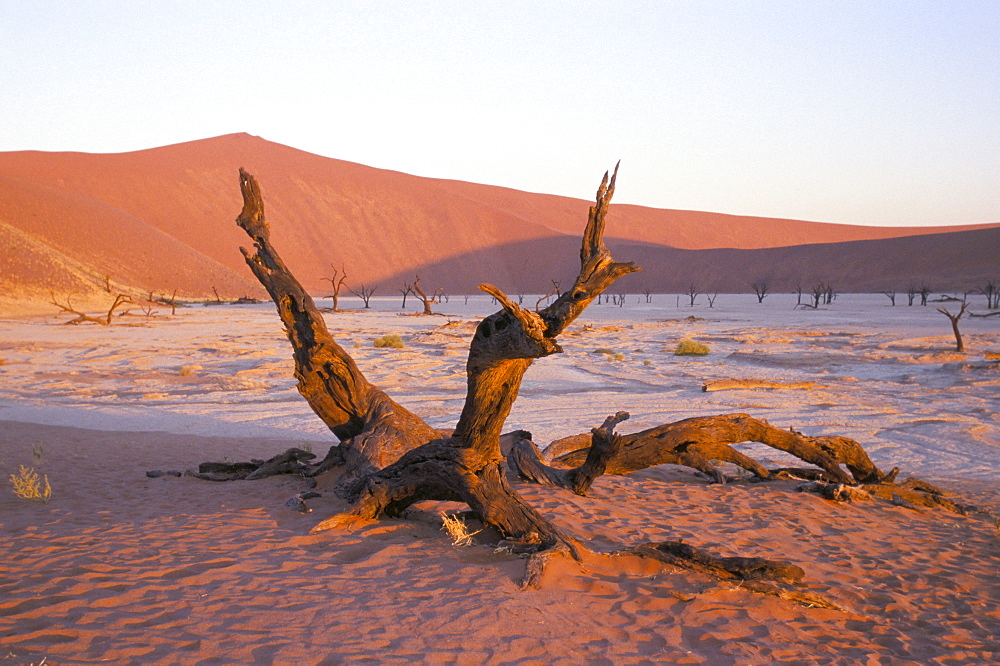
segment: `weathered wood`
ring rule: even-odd
[[[614,433],[615,426],[630,417],[627,412],[619,412],[613,416],[608,417],[601,427],[593,429],[591,435],[591,444],[587,451],[587,457],[580,466],[570,469],[555,468],[545,465],[535,445],[530,439],[530,433],[519,431],[523,436],[516,440],[508,457],[511,465],[522,477],[544,485],[552,485],[566,488],[579,495],[585,495],[597,477],[605,473],[608,460],[617,454],[624,442],[622,438]]]
[[[116,310],[121,306],[134,303],[130,297],[121,293],[117,294],[107,313],[102,316],[92,316],[75,309],[72,305],[71,298],[67,295],[66,304],[59,303],[56,299],[54,293],[52,293],[50,302],[61,309],[65,313],[76,315],[77,318],[63,322],[67,325],[78,325],[82,323],[93,323],[105,326],[110,326],[112,322]]]
[[[490,284],[480,288],[496,297],[504,309],[482,320],[472,340],[466,368],[468,387],[464,408],[452,435],[410,451],[396,462],[359,480],[349,495],[357,501],[353,508],[318,525],[317,530],[330,529],[360,518],[367,519],[395,513],[421,499],[466,501],[485,523],[497,529],[506,539],[538,541],[537,551],[560,546],[578,553],[578,543],[524,502],[506,482],[500,445],[501,431],[517,394],[525,372],[535,359],[562,351],[554,339],[601,293],[622,276],[639,269],[632,264],[615,262],[603,242],[605,219],[614,189],[615,177],[606,173],[598,190],[595,206],[591,207],[581,249],[581,269],[573,287],[539,313],[523,309]]]
[[[623,474],[665,463],[677,464],[695,468],[720,482],[725,479],[710,461],[716,460],[732,463],[763,479],[770,478],[771,473],[754,460],[732,448],[730,444],[754,441],[787,452],[823,470],[830,480],[842,483],[865,482],[879,482],[886,477],[874,464],[856,441],[837,436],[807,437],[792,430],[783,430],[745,414],[736,414],[691,418],[631,434],[621,435],[624,443],[619,452],[608,461],[606,474]],[[587,449],[561,454],[554,462],[569,467],[580,465],[586,457]],[[841,463],[849,469],[850,475],[841,468]]]
[[[761,380],[743,379],[729,379],[727,380],[716,380],[703,383],[702,392],[708,392],[725,390],[767,388],[765,389],[787,389],[812,390],[823,387],[813,382],[777,382]]]
[[[313,410],[343,443],[346,463],[353,477],[382,468],[398,459],[403,453],[438,437],[437,433],[419,418],[395,402],[365,378],[350,355],[335,342],[313,300],[289,270],[271,244],[260,189],[254,177],[240,168],[240,183],[244,206],[236,222],[254,242],[255,252],[240,248],[248,265],[272,298],[292,346],[298,389]]]

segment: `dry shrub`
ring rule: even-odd
[[[377,348],[403,348],[405,345],[402,339],[399,335],[391,334],[389,335],[385,335],[374,340],[374,346]]]
[[[52,491],[46,474],[41,479],[34,469],[21,465],[18,473],[9,475],[10,480],[13,486],[13,493],[20,498],[32,501],[39,501],[47,503],[51,497]],[[44,481],[44,488],[42,484]]]
[[[473,542],[472,537],[482,530],[470,533],[466,524],[463,519],[458,516],[441,513],[442,523],[442,530],[446,531],[451,539],[454,546],[470,546]]]
[[[707,355],[710,351],[709,347],[704,344],[688,338],[683,338],[678,344],[674,352],[675,355]]]

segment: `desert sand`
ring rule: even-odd
[[[667,566],[625,557],[557,562],[545,572],[540,590],[519,590],[525,561],[494,550],[496,535],[479,533],[470,547],[454,546],[441,529],[439,513],[464,506],[427,501],[400,518],[310,536],[309,527],[345,507],[330,490],[337,478],[324,476],[306,515],[284,505],[306,485],[293,476],[217,484],[189,477],[147,478],[146,470],[186,470],[203,461],[244,460],[299,446],[323,454],[334,440],[295,390],[289,348],[271,305],[195,307],[122,318],[110,327],[61,325],[63,315],[0,318],[0,663],[134,663],[595,663],[768,664],[772,663],[981,664],[1000,661],[1000,534],[993,516],[1000,514],[1000,320],[963,319],[967,352],[956,354],[949,323],[931,307],[890,307],[885,296],[845,294],[821,310],[794,310],[795,296],[774,293],[760,306],[752,295],[720,295],[709,309],[702,297],[693,309],[673,295],[629,296],[627,306],[594,305],[560,338],[565,353],[537,361],[527,375],[506,429],[527,428],[539,444],[588,430],[619,409],[633,414],[619,429],[630,432],[691,416],[741,412],[813,435],[838,434],[857,439],[884,470],[895,466],[951,491],[954,501],[992,512],[963,515],[881,502],[835,503],[795,490],[795,481],[713,483],[691,470],[669,465],[597,480],[588,498],[517,481],[518,491],[559,525],[600,553],[649,540],[680,539],[724,554],[787,558],[807,571],[803,587],[841,609],[810,608]],[[398,299],[373,299],[373,309],[327,315],[331,329],[373,382],[435,427],[453,427],[464,397],[464,354],[477,319],[493,310],[488,297],[451,297],[435,317],[401,316]],[[48,504],[15,498],[6,479],[22,464],[48,476],[54,493]],[[701,391],[705,382],[742,379],[789,387]],[[672,349],[687,336],[712,347],[705,357],[676,357]],[[778,451],[747,444],[739,447],[770,467],[788,463]],[[388,332],[403,336],[404,349],[375,349],[371,340]],[[341,307],[361,307],[348,296]]]

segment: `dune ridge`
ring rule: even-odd
[[[414,176],[323,157],[244,134],[229,135],[121,154],[52,153],[28,151],[0,153],[0,233],[9,239],[1,278],[6,294],[43,296],[51,289],[99,294],[106,275],[123,289],[212,297],[214,288],[225,298],[263,295],[236,248],[246,241],[232,222],[241,205],[235,174],[243,166],[261,181],[276,243],[306,288],[320,295],[333,266],[347,268],[349,287],[377,286],[379,294],[392,293],[419,273],[428,287],[469,294],[485,278],[519,292],[546,292],[561,275],[551,262],[553,246],[576,245],[589,201],[504,188]],[[622,283],[622,288],[668,292],[686,288],[693,279],[714,290],[749,291],[748,267],[768,267],[777,288],[791,290],[793,280],[808,281],[822,273],[842,291],[882,289],[888,280],[928,282],[936,289],[973,288],[996,272],[992,255],[1000,246],[1000,225],[949,227],[867,227],[613,205],[607,233],[609,244],[636,249],[635,257],[647,272]],[[927,261],[943,247],[949,248],[947,260]]]

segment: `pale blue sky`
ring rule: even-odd
[[[284,1],[280,2],[0,0],[0,150],[122,152],[243,131],[314,153],[423,176],[452,178],[590,199],[603,171],[623,159],[616,201],[652,206],[861,224],[912,225],[1000,222],[1000,0],[901,1],[559,2]]]

